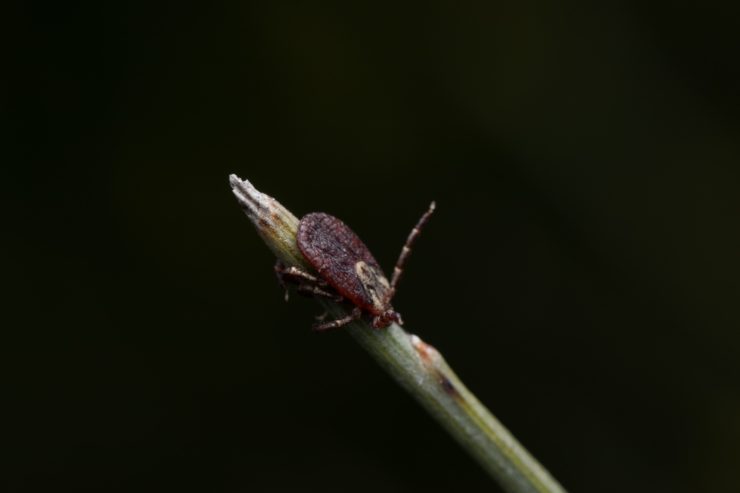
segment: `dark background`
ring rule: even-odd
[[[234,2],[141,4],[105,2],[14,3],[3,20],[6,50],[2,108],[7,118],[4,172],[3,295],[3,491],[498,491],[474,462],[342,332],[319,336],[308,331],[318,305],[298,297],[286,305],[271,273],[273,259],[231,196],[226,176],[235,172],[300,215],[318,209],[341,217],[358,232],[389,272],[409,228],[433,198],[439,210],[420,239],[395,302],[410,329],[440,349],[465,382],[571,492],[735,492],[740,486],[739,184],[740,128],[739,11],[729,3],[535,2]]]

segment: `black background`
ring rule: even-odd
[[[238,173],[300,215],[317,210],[337,215],[354,228],[389,272],[407,232],[432,198],[439,208],[416,248],[395,303],[411,330],[439,348],[466,383],[571,492],[737,491],[740,482],[739,185],[740,125],[737,4],[711,1],[693,5],[646,2],[548,2],[536,1],[388,3],[366,2],[14,3],[4,21],[6,53],[2,106],[8,122],[4,163],[3,304],[3,491],[498,491],[474,462],[342,332],[318,336],[308,330],[318,305],[298,297],[286,305],[272,275],[273,259],[237,206],[228,187],[227,174]]]

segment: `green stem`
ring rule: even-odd
[[[397,382],[419,401],[458,442],[463,446],[506,491],[513,493],[566,493],[563,488],[461,382],[436,349],[394,324],[383,330],[374,329],[363,321],[356,321],[347,327],[348,332],[360,343]],[[253,223],[262,238],[280,260],[289,265],[308,268],[295,242],[299,220],[273,198],[259,192],[247,181],[231,174],[230,179],[233,192],[242,208]],[[337,317],[345,316],[343,309],[336,304],[325,303],[330,312]]]

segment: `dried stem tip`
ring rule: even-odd
[[[247,180],[243,180],[234,174],[230,174],[229,178],[232,191],[242,209],[254,225],[260,235],[276,256],[287,264],[306,267],[306,265],[295,241],[299,220],[275,199],[259,191]]]

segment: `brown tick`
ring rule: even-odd
[[[367,247],[353,231],[339,219],[324,213],[309,213],[300,220],[296,244],[310,266],[318,272],[316,276],[295,267],[287,267],[279,261],[274,267],[281,285],[286,288],[286,281],[295,284],[299,293],[307,295],[327,298],[339,303],[349,303],[354,307],[347,317],[313,325],[313,329],[319,331],[340,327],[360,318],[364,312],[371,316],[373,327],[380,329],[388,326],[393,322],[403,325],[401,315],[393,309],[391,302],[413,244],[436,207],[433,201],[410,233],[397,260],[390,283]],[[289,294],[286,289],[286,301]]]

